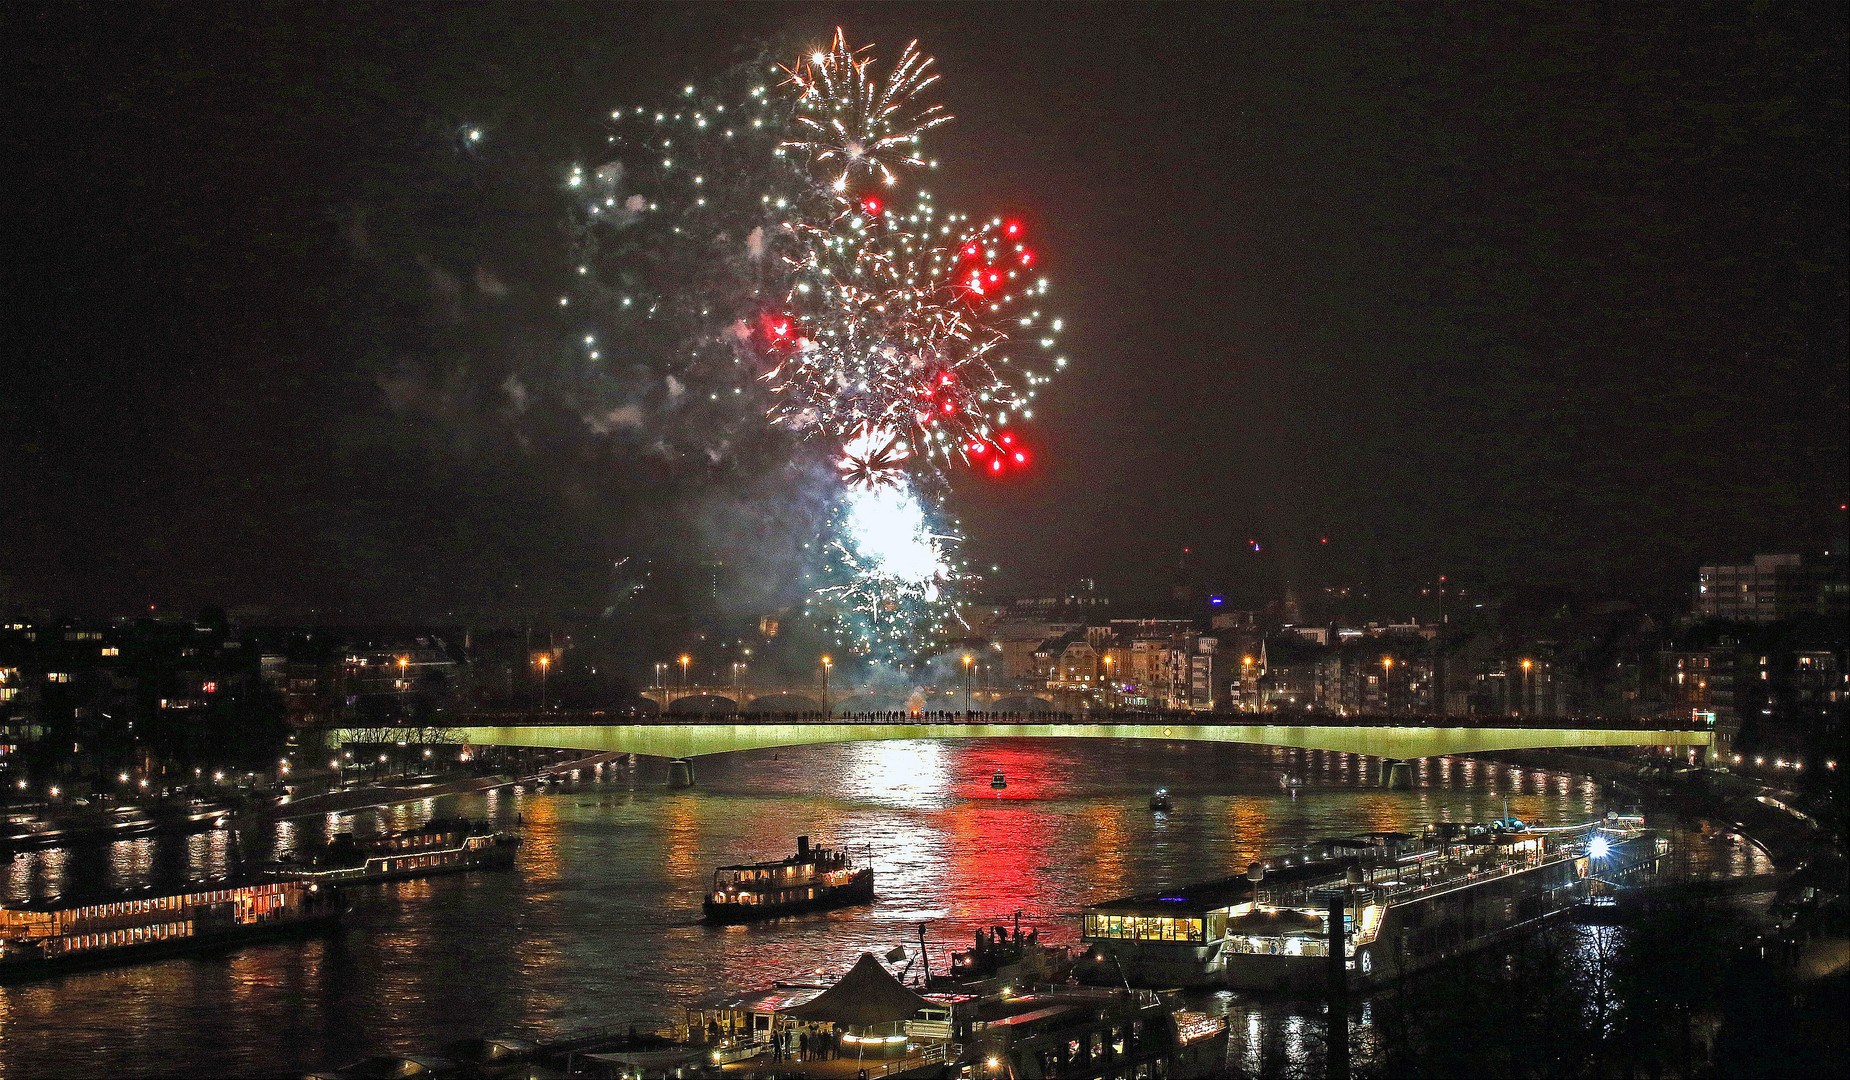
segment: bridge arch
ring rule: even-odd
[[[1031,713],[1045,711],[1047,706],[1053,702],[1052,694],[1040,694],[1016,693],[999,697],[982,705],[980,710],[991,713]]]
[[[704,692],[671,699],[667,710],[670,714],[685,715],[729,715],[739,712],[738,702],[727,696]]]
[[[742,710],[747,714],[782,714],[821,713],[824,707],[821,701],[803,694],[782,691],[754,696]]]

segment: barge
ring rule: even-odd
[[[1178,1009],[1151,991],[1079,987],[1052,987],[1034,992],[985,1000],[971,1009],[972,1038],[960,1058],[964,1076],[981,1077],[1003,1076],[1029,1080],[1076,1077],[1123,1079],[1161,1077],[1179,1080],[1225,1075],[1228,1033],[1225,1018]]]
[[[93,897],[73,897],[0,907],[0,984],[46,977],[73,970],[134,962],[169,955],[210,950],[258,939],[311,933],[335,927],[346,905],[338,889],[301,881],[203,883],[178,892],[115,893]]]
[[[1354,989],[1374,985],[1507,939],[1572,909],[1589,895],[1655,872],[1668,843],[1647,829],[1610,829],[1592,822],[1579,828],[1544,832],[1457,828],[1426,834],[1380,833],[1326,842],[1320,852],[1253,864],[1245,875],[1095,904],[1085,910],[1082,936],[1085,949],[1074,971],[1081,982],[1308,992],[1328,982],[1332,942],[1341,941],[1348,981]],[[1343,921],[1338,935],[1329,924],[1333,910]]]
[[[512,867],[521,838],[517,833],[497,832],[485,821],[470,821],[461,817],[433,819],[422,828],[382,834],[374,837],[356,838],[350,833],[338,833],[330,843],[312,852],[306,862],[282,861],[266,865],[262,870],[268,877],[339,885],[364,884],[476,869]]]
[[[796,854],[781,861],[720,867],[715,872],[712,888],[702,902],[706,920],[719,923],[736,923],[873,902],[874,896],[872,866],[856,866],[852,857],[844,850],[810,846],[808,836],[798,836]]]

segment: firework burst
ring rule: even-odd
[[[867,490],[879,487],[901,487],[906,481],[905,464],[911,455],[905,440],[891,430],[868,425],[856,432],[844,445],[837,466],[844,482],[850,489]]]
[[[826,455],[841,483],[820,549],[829,554],[822,595],[858,611],[865,638],[898,642],[906,625],[949,627],[948,592],[961,578],[943,513],[921,492],[943,492],[954,466],[993,474],[1028,463],[1018,433],[1050,375],[1066,364],[1055,345],[1062,322],[1046,309],[1049,288],[1021,221],[940,212],[927,192],[904,193],[904,177],[925,166],[921,136],[951,117],[922,96],[938,79],[914,42],[882,78],[869,48],[850,51],[840,30],[831,44],[792,64],[747,63],[706,89],[687,86],[671,107],[619,109],[611,114],[610,161],[571,170],[566,183],[578,199],[579,294],[559,302],[590,321],[571,361],[594,373],[586,423],[634,435],[641,450],[700,468],[741,468],[747,445],[771,462],[794,434]]]
[[[926,164],[917,154],[923,132],[952,119],[939,105],[922,106],[916,97],[939,78],[927,73],[933,59],[919,55],[916,41],[909,43],[883,84],[869,74],[875,61],[867,54],[872,46],[849,51],[839,27],[831,46],[786,69],[787,87],[796,93],[792,136],[781,145],[805,154],[813,167],[834,174],[827,189],[844,198],[852,180],[879,178],[887,187],[896,184],[899,170]]]

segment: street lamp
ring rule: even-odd
[[[743,661],[734,661],[732,665],[732,674],[733,692],[736,704],[742,709],[741,694],[741,677],[747,666]]]
[[[552,657],[548,654],[541,654],[537,659],[542,671],[542,711],[547,711],[547,697],[549,668]]]
[[[683,697],[687,695],[689,688],[688,673],[691,660],[691,655],[683,653],[678,659],[681,669],[681,675],[682,679],[681,690]]]
[[[1530,694],[1530,673],[1533,661],[1526,658],[1519,661],[1523,671],[1522,685],[1520,690],[1519,705],[1517,712],[1518,717],[1529,709],[1528,699]]]
[[[825,719],[831,715],[829,701],[829,680],[832,667],[832,658],[824,654],[820,659],[822,666],[823,682],[822,693]]]
[[[1114,709],[1115,689],[1115,681],[1112,675],[1112,667],[1114,663],[1114,658],[1107,654],[1102,657],[1102,664],[1104,671],[1104,679],[1107,690],[1106,703],[1108,710]]]
[[[1383,694],[1384,710],[1388,715],[1392,715],[1391,686],[1391,670],[1394,663],[1392,655],[1381,658],[1384,670],[1383,681]]]
[[[398,688],[401,700],[401,713],[403,708],[405,693],[407,686],[406,676],[408,665],[408,656],[401,656],[396,659],[400,670],[398,682]]]
[[[962,658],[963,670],[963,679],[964,715],[967,720],[970,712],[970,689],[972,670],[974,659],[971,655],[965,654]]]

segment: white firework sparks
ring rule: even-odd
[[[840,27],[831,46],[786,70],[797,95],[796,132],[782,145],[806,153],[813,164],[837,175],[827,185],[837,195],[845,194],[852,180],[877,176],[888,186],[897,182],[896,168],[925,164],[916,154],[922,133],[951,119],[939,104],[921,108],[914,98],[938,79],[927,71],[933,59],[919,55],[916,41],[909,43],[883,84],[869,75],[874,60],[863,50],[848,50]]]
[[[845,483],[852,489],[870,489],[883,486],[898,488],[905,480],[905,465],[911,454],[905,440],[892,430],[867,424],[851,436],[844,445],[837,467]]]

